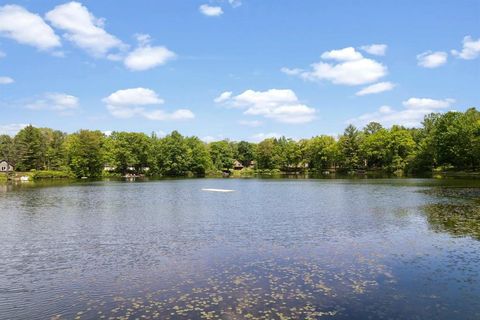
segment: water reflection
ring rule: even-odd
[[[46,187],[33,184],[7,187],[0,196],[0,318],[37,319],[53,318],[70,319],[118,318],[175,319],[305,319],[334,318],[338,319],[395,318],[476,319],[480,317],[480,264],[478,206],[478,181],[443,181],[427,179],[331,180],[312,180],[204,179],[200,180],[173,180],[142,182],[92,181]],[[232,193],[201,193],[202,188],[233,189]]]

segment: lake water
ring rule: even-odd
[[[480,181],[419,179],[334,180],[270,179],[187,179],[143,182],[102,181],[59,184],[0,186],[0,319],[95,319],[99,318],[222,319],[480,319]],[[201,191],[205,188],[236,190],[228,193]]]

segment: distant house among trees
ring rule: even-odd
[[[235,160],[233,164],[234,171],[235,170],[242,170],[244,167],[242,163],[237,160]]]
[[[14,169],[12,165],[10,164],[5,160],[0,160],[0,172],[10,172],[14,171]]]

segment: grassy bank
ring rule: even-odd
[[[28,177],[28,181],[47,179],[75,179],[75,176],[72,175],[72,173],[65,171],[41,170],[39,171],[20,172],[8,173],[10,174],[2,173],[0,175],[0,182],[6,182],[9,180],[17,181],[22,179],[22,177]]]

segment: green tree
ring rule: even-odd
[[[286,171],[296,171],[301,163],[302,161],[302,151],[298,143],[292,139],[288,139],[284,137],[280,137],[282,138],[276,139],[274,156],[277,160],[274,160],[279,166],[281,170]]]
[[[416,147],[416,144],[410,132],[404,128],[397,126],[393,126],[389,132],[386,149],[387,151],[384,162],[387,170],[392,171],[404,170],[409,164],[413,159]]]
[[[14,140],[16,155],[16,168],[20,171],[28,171],[34,169],[39,170],[44,168],[45,146],[41,130],[30,125],[29,125],[18,132]]]
[[[15,159],[15,149],[14,140],[8,135],[0,135],[0,160],[5,160],[10,163],[14,163]]]
[[[232,144],[227,140],[223,140],[221,141],[211,142],[209,145],[209,151],[212,162],[215,168],[219,170],[229,170],[233,168],[234,158],[234,148]]]
[[[168,176],[179,176],[186,175],[189,170],[189,164],[191,164],[191,154],[184,137],[178,131],[174,131],[159,141],[156,149],[156,159],[159,172],[163,175]]]
[[[153,153],[153,143],[150,137],[143,133],[121,132],[113,132],[106,140],[105,148],[106,152],[105,162],[115,167],[118,172],[125,174],[132,167],[134,172],[141,172],[152,166],[154,162]]]
[[[370,122],[364,129],[364,135],[361,141],[360,150],[362,157],[365,160],[367,167],[371,169],[376,168],[382,168],[386,166],[387,160],[387,147],[389,138],[389,131],[385,129],[379,124],[375,122]]]
[[[269,138],[260,142],[257,146],[257,167],[260,169],[278,169],[279,166],[277,154],[278,150],[276,147],[277,142],[275,138]]]
[[[68,165],[74,174],[78,177],[97,177],[101,175],[103,170],[104,164],[103,148],[105,139],[103,133],[99,131],[81,130],[79,132],[69,135],[65,141],[65,145]]]
[[[196,175],[201,176],[205,175],[205,173],[213,167],[212,162],[208,150],[207,145],[197,137],[186,137],[186,143],[190,154],[188,168],[189,171]]]
[[[337,143],[334,138],[330,136],[323,135],[314,137],[306,141],[305,148],[305,159],[308,163],[309,168],[319,170],[327,169],[335,167],[338,154],[338,148]]]
[[[66,155],[64,143],[66,136],[66,134],[58,130],[53,130],[49,128],[40,128],[44,143],[43,145],[44,151],[43,149],[44,158],[43,160],[45,169],[50,170],[61,170],[65,168],[66,164]]]
[[[237,145],[236,147],[237,151],[237,157],[236,155],[237,160],[241,162],[243,166],[248,167],[255,158],[256,146],[256,144],[245,141],[240,141]]]
[[[346,170],[355,170],[359,168],[361,164],[360,153],[360,140],[361,138],[360,133],[353,125],[349,125],[345,130],[343,135],[339,138],[339,147],[341,163],[342,168]]]

